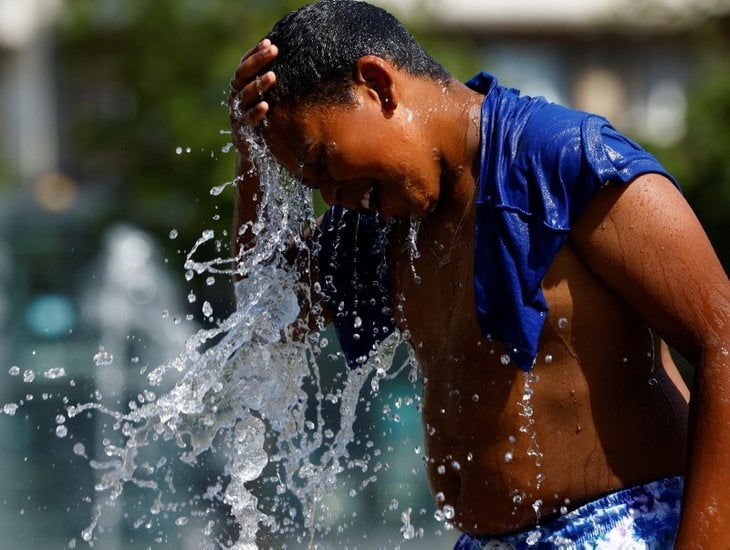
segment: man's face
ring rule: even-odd
[[[360,100],[353,104],[330,106],[314,106],[295,111],[285,109],[273,113],[264,136],[275,158],[305,185],[319,189],[324,200],[330,205],[337,204],[349,209],[366,209],[379,211],[386,217],[424,216],[435,206],[440,187],[440,165],[437,154],[424,136],[413,112],[401,107],[387,114],[372,100]]]

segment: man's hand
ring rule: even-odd
[[[260,187],[256,171],[252,169],[246,137],[251,129],[261,124],[269,110],[269,104],[263,100],[263,94],[275,84],[276,78],[272,71],[264,72],[266,68],[278,54],[278,49],[268,39],[264,39],[244,54],[230,82],[229,112],[233,141],[237,151],[232,242],[232,252],[236,258],[253,237],[252,233],[243,231],[244,226],[253,223],[257,216],[256,198]]]
[[[275,84],[276,78],[274,72],[270,71],[260,74],[275,58],[278,53],[277,47],[271,43],[269,39],[264,39],[244,54],[230,82],[229,113],[234,142],[239,151],[245,152],[245,145],[242,141],[238,129],[244,126],[256,127],[263,121],[269,109],[268,103],[263,100],[263,94]]]

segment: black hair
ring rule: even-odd
[[[375,55],[388,61],[398,68],[416,76],[424,76],[445,84],[450,80],[449,72],[427,54],[400,22],[387,11],[364,2],[352,0],[323,0],[295,10],[277,22],[267,36],[279,51],[277,58],[263,71],[274,70],[278,82],[264,96],[272,107],[278,105],[286,106],[323,103],[324,101],[346,103],[352,101],[351,88],[356,61],[364,55]]]

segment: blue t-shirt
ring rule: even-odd
[[[511,360],[524,370],[530,370],[536,357],[539,338],[547,315],[547,306],[540,285],[556,254],[566,240],[571,227],[597,190],[610,181],[626,183],[645,173],[660,173],[674,180],[654,157],[632,141],[618,133],[604,118],[551,103],[540,97],[520,96],[518,91],[499,86],[495,78],[487,73],[481,73],[467,82],[467,86],[485,95],[481,115],[480,168],[476,201],[474,284],[477,316],[483,337],[504,342]],[[387,250],[388,223],[376,214],[353,212],[334,206],[323,219],[319,256],[325,294],[333,311],[334,323],[347,361],[352,367],[363,363],[372,351],[393,329]]]

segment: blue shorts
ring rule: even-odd
[[[679,520],[683,487],[683,477],[672,477],[615,492],[585,504],[545,524],[523,532],[496,537],[477,537],[463,534],[456,543],[455,550],[508,549],[586,549],[601,548],[650,549],[654,550],[671,549],[675,538]]]

